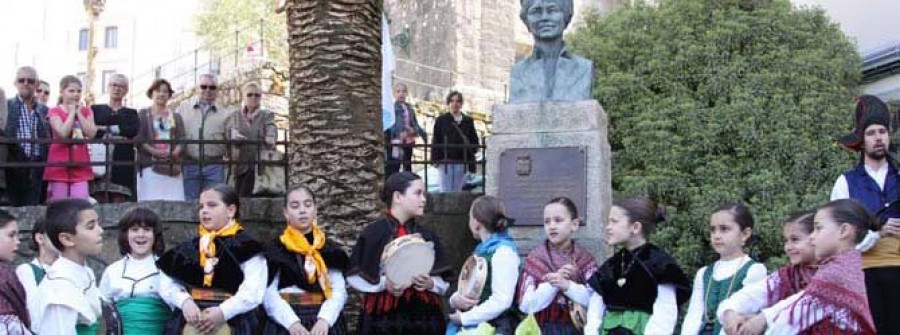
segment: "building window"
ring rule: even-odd
[[[117,49],[118,33],[118,28],[114,26],[106,27],[105,34],[105,48],[110,49]]]
[[[83,51],[87,50],[88,44],[88,29],[81,29],[79,32],[78,49],[79,51]]]
[[[108,86],[110,78],[115,74],[116,74],[116,71],[112,70],[102,71],[102,93],[104,94],[108,92]]]

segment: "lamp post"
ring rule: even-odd
[[[87,67],[85,77],[84,89],[85,93],[84,100],[87,105],[92,105],[94,101],[94,96],[92,88],[95,77],[94,63],[97,52],[97,49],[94,44],[94,29],[95,23],[104,8],[106,0],[83,0],[84,5],[88,16]]]

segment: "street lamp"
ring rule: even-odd
[[[96,21],[104,8],[106,0],[85,0],[83,1],[88,17],[88,36],[87,59],[87,67],[85,77],[85,95],[84,99],[86,104],[89,105],[93,104],[94,100],[94,95],[92,89],[95,76],[94,65],[94,61],[97,53],[97,49],[94,45],[94,26]]]

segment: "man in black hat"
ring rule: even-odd
[[[855,117],[855,127],[853,132],[840,138],[838,143],[847,149],[860,152],[861,160],[854,169],[844,172],[837,180],[832,191],[831,200],[851,198],[860,202],[872,213],[878,215],[882,225],[877,231],[871,231],[866,238],[857,248],[863,252],[863,266],[870,309],[878,334],[900,334],[900,318],[890,316],[889,311],[900,309],[900,177],[896,168],[888,156],[890,141],[890,114],[885,103],[875,96],[863,95],[858,100]]]

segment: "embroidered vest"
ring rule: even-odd
[[[879,213],[879,217],[883,223],[887,218],[896,218],[900,217],[900,203],[892,204],[896,201],[900,202],[900,181],[898,181],[897,170],[889,163],[883,192],[875,181],[866,172],[864,164],[861,163],[855,168],[844,173],[848,186],[850,198],[854,199],[862,203],[870,213]],[[891,206],[882,211],[886,204]]]
[[[751,260],[745,263],[736,273],[729,277],[719,280],[713,280],[712,275],[714,269],[712,265],[708,266],[704,274],[703,283],[709,287],[704,287],[705,299],[705,311],[703,327],[700,334],[720,334],[722,327],[718,320],[716,313],[721,302],[727,299],[728,297],[741,289],[749,268],[757,262]]]

